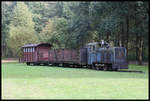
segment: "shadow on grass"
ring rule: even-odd
[[[66,79],[83,78],[88,78],[95,79],[93,78],[104,79],[122,79],[126,78],[148,79],[148,72],[144,73],[125,72],[105,71],[99,71],[85,68],[81,68],[65,67],[47,66],[27,66],[26,64],[10,63],[8,64],[3,64],[2,69],[2,78],[22,78],[26,79],[43,78],[51,78],[58,79],[56,78]]]

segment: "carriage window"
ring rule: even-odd
[[[32,52],[34,52],[34,48],[30,48],[32,49]]]
[[[32,52],[34,52],[34,48],[32,48]]]

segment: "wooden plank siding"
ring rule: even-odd
[[[48,55],[49,57],[48,53],[49,49],[50,51],[51,45],[47,43],[42,43],[40,44],[30,44],[22,46],[23,50],[23,58],[24,62],[31,62],[29,63],[43,61],[48,61]]]

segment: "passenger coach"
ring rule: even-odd
[[[41,63],[46,64],[48,64],[48,52],[51,48],[52,45],[48,43],[41,43],[39,44],[29,44],[22,46],[23,54],[23,61],[26,62],[27,66],[28,65],[32,64],[37,65]]]

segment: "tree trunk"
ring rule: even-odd
[[[126,21],[127,26],[126,39],[126,44],[127,56],[126,54],[127,58],[128,58],[128,43],[129,31],[129,16],[127,14]],[[127,60],[128,60],[128,59],[127,59]]]
[[[121,24],[122,28],[121,39],[121,44],[123,48],[124,46],[124,39],[125,41],[124,36],[124,28],[123,21]]]
[[[101,33],[99,32],[98,36],[99,34],[99,41],[103,40],[101,38]]]
[[[110,35],[108,31],[107,33],[107,38],[106,39],[109,44],[109,37]]]
[[[138,47],[139,45],[138,50],[139,48],[138,53],[138,64],[141,65],[142,65],[142,53],[143,49],[142,48],[143,44],[143,40],[141,39],[140,39],[139,43]]]
[[[6,46],[2,45],[2,56],[4,59],[5,56],[5,51],[6,53],[5,48],[5,47]]]

